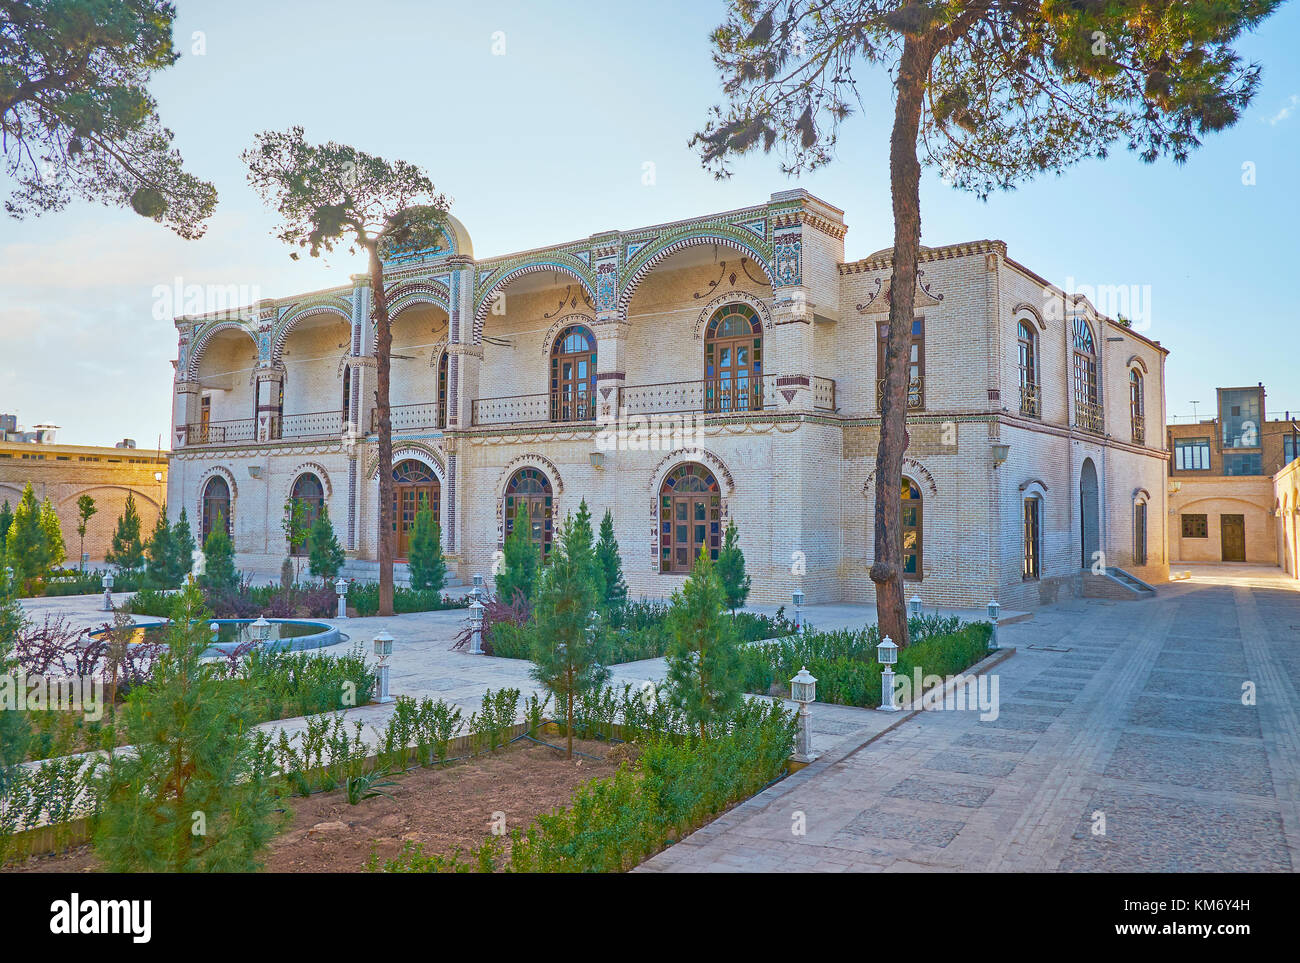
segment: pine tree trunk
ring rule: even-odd
[[[572,759],[573,751],[573,676],[571,668],[566,672],[567,680],[567,748],[566,759]]]
[[[890,149],[890,170],[894,225],[893,265],[890,286],[889,330],[881,409],[881,425],[875,472],[874,559],[869,575],[876,584],[876,606],[881,637],[889,636],[900,648],[908,645],[908,631],[902,572],[901,477],[905,444],[910,352],[920,235],[919,164],[916,147],[932,42],[931,37],[905,36],[897,83],[897,95]]]
[[[369,263],[373,300],[373,315],[376,331],[376,402],[375,407],[379,448],[378,537],[379,584],[378,615],[391,617],[394,613],[393,595],[394,542],[390,515],[394,494],[392,471],[393,452],[390,413],[391,327],[386,301],[382,263],[378,255],[376,240],[369,249]]]

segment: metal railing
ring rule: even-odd
[[[1075,426],[1096,433],[1104,433],[1104,418],[1102,405],[1098,402],[1093,402],[1076,399],[1075,404]]]
[[[182,435],[178,443],[180,447],[216,445],[256,440],[256,422],[254,418],[225,421],[187,424],[182,427]]]
[[[424,429],[443,429],[446,424],[446,407],[444,402],[429,402],[390,406],[390,422],[393,431],[402,431]],[[370,432],[378,432],[378,410],[371,409]]]
[[[907,406],[908,410],[918,410],[924,408],[924,378],[918,377],[910,380],[908,385]],[[877,382],[876,403],[878,412],[883,408],[883,399],[885,388],[885,380],[880,378]]]
[[[473,400],[471,407],[472,425],[484,425],[544,423],[584,423],[594,421],[596,416],[594,400],[589,394],[572,394],[560,392],[545,393]]]
[[[1041,388],[1036,385],[1021,383],[1020,388],[1020,413],[1030,417],[1041,418],[1042,414],[1041,403]]]
[[[1145,444],[1145,420],[1143,415],[1139,414],[1132,414],[1131,419],[1132,439],[1135,444]]]
[[[342,436],[344,425],[343,413],[339,410],[272,416],[269,427],[269,438],[273,440],[288,438],[328,438]]]

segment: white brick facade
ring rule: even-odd
[[[502,492],[524,466],[540,470],[550,483],[557,520],[586,500],[597,520],[610,508],[633,595],[666,596],[684,577],[659,571],[660,495],[664,477],[683,461],[701,463],[717,480],[724,517],[737,521],[757,602],[786,602],[797,586],[814,602],[871,599],[873,470],[877,441],[877,325],[887,318],[889,251],[845,265],[842,212],[801,191],[790,191],[754,208],[579,241],[501,258],[477,260],[458,221],[432,256],[390,265],[387,292],[393,311],[394,460],[421,460],[438,479],[445,547],[459,576],[490,571],[502,534]],[[993,596],[1014,608],[1077,589],[1083,561],[1080,479],[1089,458],[1098,476],[1098,546],[1108,563],[1157,579],[1167,571],[1163,348],[1063,293],[1007,257],[1003,242],[982,241],[924,250],[916,314],[924,319],[924,406],[910,413],[906,472],[922,494],[921,580],[906,586],[930,604],[981,605]],[[369,433],[374,381],[370,294],[364,277],[344,288],[260,304],[236,318],[178,318],[180,337],[169,504],[200,517],[204,484],[215,473],[231,488],[233,532],[241,566],[274,572],[285,552],[279,519],[296,478],[309,470],[322,480],[336,530],[358,568],[375,557],[378,525],[375,435]],[[720,414],[705,398],[705,327],[728,304],[748,304],[761,328],[761,398],[747,411]],[[551,346],[570,324],[589,330],[598,349],[594,380],[597,423],[551,420]],[[1072,382],[1074,316],[1086,317],[1094,342],[1104,428],[1080,428]],[[601,450],[616,426],[620,404],[633,415],[684,411],[692,432],[642,450]],[[1022,320],[1034,327],[1041,393],[1040,416],[1021,414],[1016,330]],[[1023,578],[1024,498],[1041,498],[1040,577]],[[1132,440],[1128,371],[1136,365],[1144,379],[1145,443]],[[1147,503],[1146,562],[1135,561],[1135,503]],[[437,413],[441,390],[446,392],[446,428]],[[994,466],[997,444],[1008,446],[1005,463]]]

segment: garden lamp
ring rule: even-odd
[[[923,602],[919,595],[914,595],[909,601],[909,618],[919,618],[922,613]]]
[[[469,615],[472,629],[471,638],[471,654],[483,654],[482,643],[482,631],[484,606],[476,597],[469,606]]]
[[[987,606],[987,613],[992,624],[992,631],[990,636],[989,647],[990,650],[996,650],[1000,648],[998,637],[998,619],[1000,608],[999,603],[995,600],[991,600]]]
[[[810,674],[805,665],[790,682],[791,700],[799,704],[799,726],[797,734],[796,750],[794,757],[796,761],[804,763],[812,762],[816,757],[811,745],[810,717],[808,705],[816,699],[816,678]]]
[[[112,603],[111,594],[114,580],[111,572],[105,572],[102,578],[102,585],[104,589],[104,596],[103,611],[112,611]]]
[[[341,575],[334,581],[334,587],[337,598],[337,617],[341,619],[347,618],[347,614],[346,610],[348,583]]]
[[[805,593],[800,589],[796,589],[793,593],[793,602],[795,610],[795,623],[796,631],[800,633],[804,632],[804,624],[801,609],[805,599]]]
[[[880,711],[897,712],[899,707],[895,704],[894,689],[894,673],[892,667],[897,661],[898,646],[887,635],[877,647],[878,660],[882,667],[882,693]]]
[[[270,635],[271,624],[262,616],[254,622],[250,626],[250,632],[253,640],[259,642],[264,642],[268,640]]]
[[[378,660],[376,679],[377,694],[374,701],[383,704],[395,701],[389,692],[389,666],[387,662],[393,651],[393,637],[386,629],[381,629],[374,637],[373,643],[374,653]]]

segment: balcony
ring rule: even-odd
[[[389,406],[391,429],[395,432],[417,430],[443,429],[446,425],[446,407],[444,402],[430,402],[404,405]],[[378,410],[371,410],[370,430],[373,434],[378,432]]]
[[[1104,422],[1103,409],[1100,403],[1080,400],[1076,399],[1075,406],[1075,426],[1094,433],[1104,434]]]
[[[907,410],[920,410],[924,408],[924,391],[923,378],[918,377],[911,379],[908,385]],[[877,383],[876,401],[877,411],[883,410],[883,399],[885,388],[885,379],[879,379]]]
[[[254,443],[259,441],[329,439],[337,439],[342,435],[344,423],[342,411],[334,411],[274,416],[269,421],[267,439],[259,439],[256,419],[245,419],[184,425],[178,447],[213,446]]]
[[[756,378],[715,379],[620,387],[615,403],[616,410],[629,415],[645,416],[685,414],[736,415],[776,409],[799,389],[812,387],[814,410],[835,411],[835,382],[831,379],[763,375]],[[472,405],[472,424],[476,427],[513,424],[595,424],[597,417],[595,399],[585,394],[544,393],[475,400]]]

